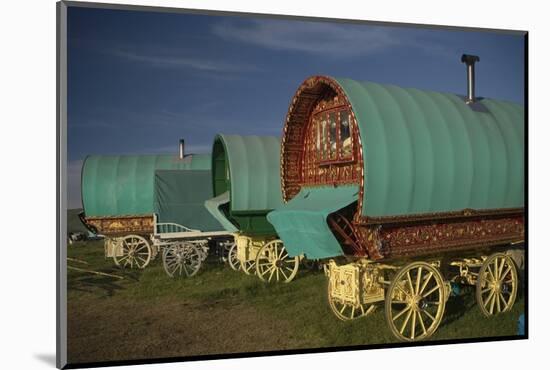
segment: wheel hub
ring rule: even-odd
[[[274,264],[277,268],[281,268],[283,264],[283,261],[278,259],[274,262]]]
[[[414,310],[424,309],[426,305],[426,303],[424,299],[420,295],[416,295],[411,297],[410,297],[408,301],[409,301],[409,306]]]

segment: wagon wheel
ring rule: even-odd
[[[123,268],[129,267],[143,269],[149,264],[152,256],[152,251],[151,247],[145,238],[137,235],[127,235],[120,242],[120,247],[122,254],[121,256],[116,256],[116,252],[113,257],[115,264]]]
[[[375,305],[371,304],[365,304],[359,303],[358,306],[347,303],[342,302],[333,298],[331,294],[331,290],[330,278],[328,284],[327,296],[330,308],[337,318],[343,321],[353,320],[359,318],[366,316],[371,313],[375,310]]]
[[[234,243],[229,250],[228,255],[228,261],[229,265],[233,270],[238,271],[241,267],[238,259],[237,252],[237,247],[236,243]]]
[[[248,275],[256,273],[255,272],[255,260],[250,260],[246,261],[240,261],[240,268],[244,273]]]
[[[170,277],[183,276],[190,277],[195,275],[199,270],[202,262],[201,253],[195,245],[188,243],[180,243],[169,246],[163,251],[163,266],[166,272]]]
[[[203,262],[207,259],[208,255],[208,246],[204,244],[200,244],[196,246],[200,256],[201,262]]]
[[[256,273],[261,280],[269,282],[274,281],[278,282],[281,281],[287,283],[293,280],[297,273],[300,259],[299,256],[289,257],[288,253],[285,248],[281,240],[273,240],[262,247],[258,253],[256,260]]]
[[[479,271],[478,278],[476,285],[476,298],[479,308],[485,316],[490,316],[509,311],[512,307],[516,299],[518,284],[518,278],[516,266],[511,258],[507,255],[503,253],[495,253],[486,259]]]
[[[385,314],[387,322],[393,334],[399,339],[407,341],[421,340],[430,337],[437,329],[442,319],[447,297],[445,283],[442,275],[436,267],[424,262],[414,262],[401,268],[393,278],[387,293],[385,303]]]

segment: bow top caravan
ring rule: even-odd
[[[321,76],[308,77],[300,86],[291,102],[285,122],[281,151],[281,184],[285,204],[267,215],[290,255],[322,260],[328,279],[328,302],[335,316],[344,321],[368,315],[380,301],[384,303],[386,320],[393,334],[402,341],[414,341],[428,338],[439,328],[452,284],[475,285],[477,303],[483,314],[489,316],[510,311],[515,301],[519,284],[517,267],[522,265],[524,241],[524,112],[521,105],[475,96],[473,66],[479,57],[466,55],[461,59],[467,66],[468,87],[466,96]]]
[[[420,240],[411,228],[408,236],[392,234],[395,226],[407,222],[471,219],[477,216],[490,216],[491,220],[483,220],[486,231],[469,242],[463,234],[466,245],[518,240],[523,238],[524,161],[523,108],[516,104],[485,98],[476,100],[474,108],[462,96],[316,75],[308,79],[300,86],[293,99],[286,119],[282,144],[281,171],[283,197],[287,203],[268,216],[291,254],[305,254],[311,258],[323,258],[346,254],[366,256],[376,259],[452,248],[461,227],[456,226],[438,238],[440,226],[423,226],[422,233],[430,233],[430,243]],[[347,240],[342,245],[340,238]]]

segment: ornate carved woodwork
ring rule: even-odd
[[[326,219],[331,229],[339,243],[344,246],[347,250],[351,250],[353,254],[361,254],[362,248],[361,248],[359,239],[356,234],[355,228],[351,222],[343,214],[337,213],[333,213]]]
[[[108,236],[117,236],[131,234],[136,234],[147,235],[153,233],[154,221],[152,215],[139,215],[135,216],[102,217],[84,217],[86,223],[97,230],[101,234]]]
[[[281,179],[284,198],[286,202],[299,192],[301,186],[306,185],[312,186],[356,183],[361,184],[363,177],[363,167],[361,145],[354,114],[351,110],[351,106],[344,93],[336,83],[331,79],[323,77],[312,77],[303,83],[294,96],[285,121],[281,157]],[[349,126],[351,142],[351,153],[347,155],[339,152],[334,158],[320,159],[317,135],[317,126],[314,121],[315,116],[324,113],[335,113],[340,126],[341,114],[344,110],[349,113]],[[341,135],[337,134],[336,150],[345,147],[340,141]]]
[[[517,215],[513,217],[481,218],[467,220],[437,221],[426,223],[382,225],[375,225],[355,224],[355,229],[360,239],[360,243],[363,247],[360,253],[353,254],[362,257],[367,256],[371,259],[376,260],[417,256],[442,252],[456,251],[484,247],[488,247],[517,242],[524,239],[524,220],[523,215]]]

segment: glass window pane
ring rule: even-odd
[[[329,113],[329,128],[330,134],[329,132],[330,138],[329,137],[330,142],[330,152],[329,150],[330,155],[329,159],[336,159],[337,155],[337,126],[336,113],[332,112],[333,113]]]
[[[340,131],[341,153],[342,158],[349,158],[352,154],[352,143],[350,125],[350,115],[348,111],[340,111]]]

